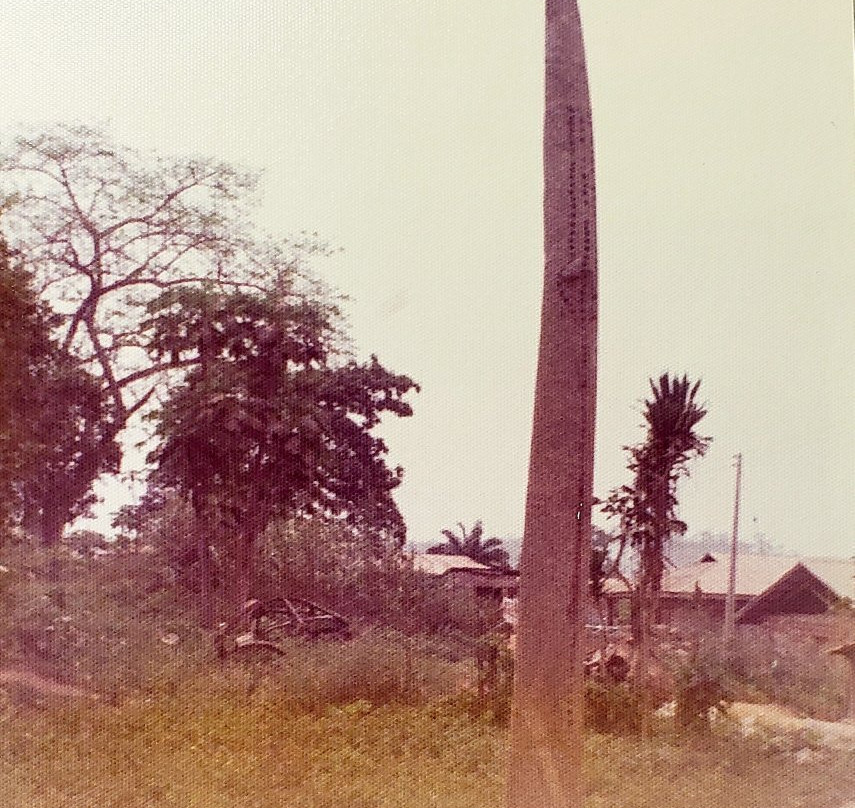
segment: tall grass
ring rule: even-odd
[[[6,548],[2,561],[16,572],[2,581],[0,627],[1,664],[43,665],[52,676],[86,685],[109,696],[97,703],[30,699],[10,688],[0,692],[0,805],[12,808],[208,806],[315,808],[412,808],[432,805],[453,808],[478,808],[502,804],[505,739],[502,721],[509,696],[510,670],[498,669],[485,708],[455,694],[478,679],[454,633],[467,637],[465,614],[421,579],[398,576],[394,569],[372,566],[378,614],[400,614],[398,628],[362,622],[353,641],[288,641],[283,656],[261,660],[215,657],[210,635],[199,628],[195,597],[173,582],[160,564],[143,555],[90,561]],[[699,808],[836,808],[855,795],[855,771],[848,756],[812,748],[808,740],[744,738],[726,720],[704,735],[660,733],[651,738],[591,733],[586,741],[587,808],[649,808],[683,804]],[[779,663],[795,684],[817,688],[806,645],[797,643],[790,651],[775,637]],[[765,687],[767,659],[756,646],[728,664],[740,687]],[[618,692],[598,694],[604,726],[615,731],[614,718],[634,714]],[[338,590],[326,579],[330,595],[358,596],[352,581]],[[413,630],[427,621],[431,636]],[[704,663],[720,671],[719,656]]]
[[[0,737],[0,804],[12,808],[156,807],[163,806],[330,808],[344,805],[365,808],[486,808],[502,804],[506,732],[485,721],[473,721],[444,705],[366,707],[360,701],[308,712],[263,687],[247,694],[215,685],[127,700],[121,704],[26,710],[3,721]],[[741,737],[725,727],[701,738],[663,734],[649,739],[589,734],[584,758],[588,808],[657,808],[681,805],[705,808],[837,808],[855,793],[855,775],[849,755],[812,750],[807,758],[797,757],[792,748]]]
[[[26,723],[7,722],[0,745],[0,804],[32,808],[44,806],[212,806],[324,806],[437,805],[466,807],[499,800],[502,781],[496,763],[501,755],[501,739],[460,718],[417,708],[399,707],[368,710],[354,706],[330,707],[321,715],[294,710],[293,705],[262,692],[240,698],[232,691],[231,695],[196,692],[124,703],[120,708],[100,707],[42,714]]]

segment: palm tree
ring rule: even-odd
[[[704,454],[711,439],[698,434],[695,428],[708,411],[696,400],[701,381],[692,384],[685,375],[681,378],[664,373],[657,382],[650,378],[651,397],[645,400],[643,413],[647,429],[645,442],[628,449],[630,456],[628,468],[634,475],[633,484],[612,491],[604,510],[621,518],[624,536],[638,552],[640,561],[639,588],[656,593],[661,587],[667,542],[672,535],[685,532],[686,525],[678,519],[676,489],[680,478],[688,474],[688,462]]]
[[[492,566],[505,568],[509,566],[509,556],[507,550],[503,549],[501,539],[493,537],[483,540],[483,527],[482,520],[477,520],[473,526],[472,530],[468,532],[462,522],[457,524],[460,529],[460,536],[456,535],[452,530],[444,529],[440,532],[446,537],[446,543],[430,547],[426,552],[432,554],[457,555],[464,555],[480,563]]]
[[[681,378],[664,373],[657,382],[650,378],[651,397],[645,400],[643,413],[647,429],[645,441],[640,445],[628,448],[630,459],[628,466],[634,477],[632,484],[612,491],[604,507],[605,511],[620,518],[624,542],[635,548],[639,561],[633,595],[632,624],[636,653],[637,684],[645,700],[652,624],[656,616],[668,542],[672,535],[685,533],[686,525],[677,516],[677,485],[681,477],[687,475],[689,461],[705,453],[711,439],[698,434],[695,428],[708,411],[696,400],[701,381],[692,384],[685,375]],[[647,714],[645,710],[642,727],[647,727]]]
[[[581,759],[583,715],[583,617],[590,551],[596,376],[597,281],[594,164],[591,112],[580,18],[575,0],[546,0],[544,158],[544,286],[524,536],[520,564],[520,585],[507,802],[508,808],[582,808]]]
[[[668,373],[663,373],[657,382],[649,380],[652,396],[644,401],[644,417],[647,424],[647,436],[644,444],[631,450],[632,459],[629,467],[635,474],[636,511],[632,520],[637,533],[633,538],[643,560],[643,571],[653,592],[660,591],[667,541],[674,533],[685,533],[686,525],[677,518],[676,486],[680,478],[688,474],[688,461],[705,453],[711,439],[698,434],[695,428],[708,411],[695,399],[701,382],[690,383],[687,376],[671,378]]]

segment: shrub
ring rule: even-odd
[[[227,660],[223,669],[227,678],[241,680],[250,690],[265,693],[293,705],[298,709],[320,714],[330,706],[339,707],[360,703],[372,707],[394,704],[421,704],[449,692],[460,674],[459,665],[444,659],[418,639],[393,630],[376,628],[364,631],[353,640],[342,642],[294,638],[282,644],[285,652],[281,657],[253,662],[234,657]]]
[[[591,729],[601,733],[620,734],[636,733],[641,729],[642,709],[642,699],[637,690],[626,683],[614,683],[589,677],[585,682],[585,724]]]
[[[510,718],[513,689],[514,667],[514,657],[508,646],[507,637],[504,632],[495,630],[482,635],[475,644],[476,677],[475,689],[470,688],[455,695],[452,699],[453,705],[473,719],[485,720],[494,726],[504,727],[508,725]]]
[[[410,635],[423,634],[472,639],[480,635],[499,619],[498,610],[493,604],[483,605],[473,600],[472,595],[447,587],[440,579],[412,569],[397,547],[382,547],[364,537],[360,538],[338,526],[302,520],[295,523],[275,523],[267,533],[260,554],[259,594],[263,597],[273,595],[289,595],[315,601],[360,622],[387,626]]]
[[[828,720],[836,720],[846,711],[846,674],[825,651],[836,643],[842,642],[855,628],[855,622],[849,614],[830,612],[822,615],[790,615],[770,618],[762,624],[740,626],[736,641],[731,648],[725,650],[718,636],[707,636],[701,640],[695,653],[699,669],[695,677],[711,677],[720,683],[730,699],[744,701],[772,701],[813,717]]]
[[[694,729],[708,729],[712,713],[716,711],[724,713],[728,701],[727,690],[719,673],[693,666],[685,668],[678,676],[675,697],[675,723],[680,730]]]

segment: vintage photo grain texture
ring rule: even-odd
[[[851,403],[855,397],[855,131],[851,0],[622,0],[503,0],[209,0],[3,2],[0,138],[0,804],[12,808],[201,807],[512,808],[855,808],[855,439]]]

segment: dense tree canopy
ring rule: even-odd
[[[119,453],[104,392],[99,380],[86,371],[80,361],[64,352],[50,336],[57,317],[37,301],[31,287],[31,275],[20,262],[13,261],[3,244],[0,269],[0,348],[4,357],[0,399],[0,475],[2,491],[2,509],[6,517],[16,513],[48,543],[56,542],[68,517],[82,514],[94,500],[89,489],[100,473],[118,470]]]
[[[0,368],[0,512],[5,520],[14,509],[16,497],[12,486],[34,466],[36,448],[33,434],[32,411],[26,404],[26,395],[31,385],[30,379],[33,366],[44,358],[50,351],[48,328],[30,285],[30,278],[12,254],[4,241],[0,241],[0,354],[3,358]]]
[[[18,303],[40,319],[33,334],[46,343],[39,357],[31,356],[24,376],[31,380],[11,396],[28,409],[37,438],[39,473],[17,486],[25,517],[48,544],[60,540],[63,526],[92,503],[91,485],[100,474],[119,470],[118,435],[130,423],[155,422],[160,441],[150,458],[156,467],[156,487],[176,490],[191,501],[196,518],[197,553],[204,563],[213,546],[246,585],[255,543],[273,517],[312,514],[401,543],[404,525],[391,495],[403,472],[386,464],[386,444],[372,432],[383,414],[410,415],[406,394],[416,386],[411,379],[387,371],[375,358],[360,364],[345,353],[340,315],[329,292],[303,270],[304,256],[327,250],[311,236],[295,242],[270,239],[251,224],[257,176],[213,160],[164,158],[117,145],[105,133],[83,126],[64,126],[18,140],[0,162],[0,190],[5,196],[4,227],[34,280],[32,298]]]
[[[402,470],[386,465],[386,444],[371,432],[385,412],[404,417],[412,413],[404,396],[417,387],[410,378],[390,373],[374,358],[364,365],[340,356],[333,340],[335,310],[325,304],[303,301],[294,305],[257,292],[218,293],[195,290],[168,291],[149,305],[150,316],[144,325],[156,362],[168,355],[177,363],[195,355],[199,363],[174,390],[160,413],[158,428],[163,442],[150,458],[158,464],[157,483],[174,487],[186,495],[211,534],[223,537],[223,554],[234,566],[236,580],[244,589],[251,585],[252,550],[273,517],[310,514],[343,521],[356,529],[382,532],[394,541],[403,542],[405,526],[390,493],[400,483]]]

